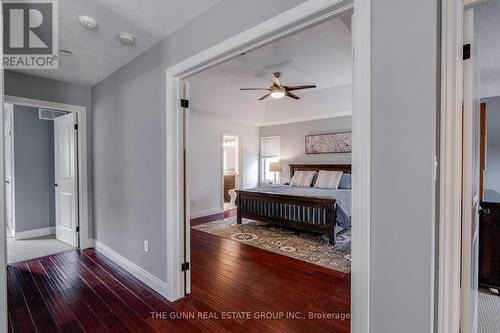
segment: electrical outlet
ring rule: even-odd
[[[146,240],[144,240],[144,252],[148,252],[149,248],[148,241]]]

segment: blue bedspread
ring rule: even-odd
[[[328,189],[310,188],[294,187],[287,185],[273,185],[271,186],[261,187],[245,190],[248,191],[259,192],[276,194],[295,195],[299,196],[316,197],[336,199],[337,206],[336,213],[336,221],[338,226],[346,228],[351,227],[351,194],[352,190],[348,189],[340,189],[336,190]]]

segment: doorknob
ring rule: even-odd
[[[58,187],[58,184],[54,184],[54,187]]]
[[[478,212],[478,214],[482,214],[486,215],[490,214],[490,210],[489,208],[485,208],[479,207]]]
[[[6,184],[10,184],[10,181],[8,180],[5,181]]]

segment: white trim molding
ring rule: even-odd
[[[180,83],[182,79],[227,60],[243,52],[247,52],[278,39],[338,15],[354,10],[354,19],[353,24],[355,53],[353,79],[354,101],[352,114],[353,120],[353,144],[356,150],[353,154],[353,172],[355,180],[353,184],[353,226],[353,262],[351,307],[353,315],[351,332],[356,333],[369,332],[370,272],[370,232],[371,174],[370,145],[371,111],[371,0],[310,0],[206,50],[166,70],[166,122],[167,144],[166,162],[167,168],[166,187],[168,195],[166,204],[167,228],[167,267],[168,299],[172,301],[184,297],[184,274],[181,270],[181,264],[184,258],[184,238],[183,229],[184,225],[183,188],[183,135],[182,110],[180,106],[181,87]]]
[[[53,234],[55,234],[56,230],[55,226],[50,227],[34,229],[15,233],[14,240],[19,240],[28,239],[32,238],[45,236]]]
[[[167,284],[163,281],[145,270],[131,261],[121,255],[110,248],[103,244],[98,241],[94,241],[95,250],[111,260],[131,274],[145,284],[157,292],[164,297],[167,297]]]
[[[441,66],[441,88],[442,92],[441,101],[440,156],[439,230],[438,257],[437,323],[438,333],[458,333],[460,318],[460,255],[455,255],[461,253],[461,211],[462,143],[462,119],[460,111],[462,102],[462,54],[463,6],[461,0],[442,0],[442,43]]]
[[[79,246],[83,249],[92,247],[92,242],[90,238],[90,229],[91,225],[90,220],[88,196],[89,194],[88,163],[87,130],[88,125],[87,122],[88,117],[86,107],[41,100],[13,96],[5,95],[5,103],[41,108],[60,110],[68,112],[73,112],[77,114],[79,130],[78,135],[78,163],[79,191],[78,195],[79,203],[79,223],[80,229]],[[1,126],[3,127],[3,117],[0,121]]]
[[[441,102],[440,139],[439,222],[438,264],[437,291],[437,333],[458,333],[460,329],[461,289],[460,281],[461,273],[461,252],[462,190],[462,122],[463,81],[463,50],[464,10],[482,2],[483,0],[442,0],[441,35]]]
[[[220,207],[216,207],[218,208],[213,208],[195,212],[191,212],[190,214],[190,218],[192,219],[197,218],[204,217],[212,215],[219,214],[224,212],[224,209]]]
[[[353,208],[352,213],[352,239],[351,304],[352,319],[351,324],[351,333],[370,332],[370,290],[371,208],[371,4],[372,0],[354,0],[353,35],[354,60],[353,69],[353,95],[352,134],[353,141],[352,160],[353,186],[352,191]]]

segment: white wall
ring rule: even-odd
[[[282,182],[289,182],[289,171],[288,165],[292,163],[315,164],[327,163],[332,164],[351,164],[351,153],[317,154],[305,154],[305,136],[312,134],[334,133],[344,131],[350,131],[352,127],[352,120],[350,115],[345,117],[339,117],[309,121],[280,125],[260,127],[260,136],[280,136],[280,154],[283,167],[283,171],[281,177]]]
[[[491,189],[500,193],[500,96],[486,98],[481,101],[486,103],[487,113],[487,161],[485,178],[484,183],[485,189]]]
[[[258,182],[259,135],[259,127],[218,117],[202,111],[192,111],[190,119],[189,151],[190,165],[189,173],[190,177],[191,215],[196,216],[203,214],[210,214],[222,209],[222,171],[223,165],[222,160],[223,148],[222,141],[223,133],[240,136],[242,160],[241,170],[242,188],[248,188],[255,187]]]
[[[435,239],[437,224],[435,220],[434,204],[433,161],[436,144],[435,126],[438,115],[438,52],[439,0],[377,0],[372,2],[372,24],[371,163],[371,223],[370,262],[371,266],[370,291],[370,333],[414,333],[433,332],[435,293]]]

